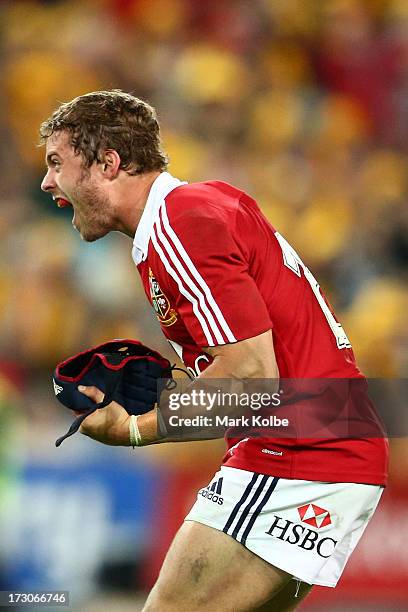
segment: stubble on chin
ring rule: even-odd
[[[76,214],[78,218],[78,224],[74,225],[75,229],[79,232],[82,240],[86,242],[93,242],[103,237],[111,231],[109,220],[109,201],[96,187],[90,184],[85,186],[82,180],[77,186],[77,190],[75,194],[76,203]],[[78,207],[82,211],[78,214]]]
[[[109,231],[109,230],[99,224],[93,223],[91,222],[86,224],[81,224],[78,226],[74,226],[80,235],[81,239],[85,242],[94,242],[99,239],[105,236]]]
[[[82,240],[89,243],[94,242],[103,237],[108,233],[108,230],[98,233],[93,233],[87,232],[89,233],[79,231]]]

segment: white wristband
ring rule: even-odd
[[[134,448],[142,445],[142,440],[137,421],[140,415],[130,415],[129,426],[130,441],[130,445]]]

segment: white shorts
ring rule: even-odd
[[[290,574],[295,578],[310,584],[335,587],[350,556],[362,535],[380,499],[383,490],[382,486],[351,483],[333,483],[288,479],[263,475],[230,467],[221,467],[208,486],[198,492],[197,501],[185,519],[199,522],[224,532],[235,539],[264,560]]]

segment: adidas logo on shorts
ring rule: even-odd
[[[221,496],[222,491],[223,477],[221,477],[217,480],[216,480],[205,488],[199,490],[198,494],[211,501],[219,505],[223,505],[224,500]]]

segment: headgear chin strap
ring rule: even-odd
[[[71,425],[67,433],[62,436],[56,440],[55,445],[58,448],[64,440],[69,437],[76,433],[79,429],[82,423],[87,417],[98,409],[105,407],[113,401],[113,397],[118,386],[121,380],[123,373],[123,368],[118,373],[116,382],[115,382],[114,387],[110,392],[105,394],[105,396],[103,400],[87,410],[82,414],[78,416]]]

